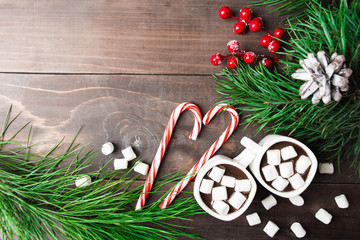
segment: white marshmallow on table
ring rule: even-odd
[[[292,158],[295,158],[297,155],[297,153],[293,146],[288,146],[281,149],[281,156],[283,160],[288,160]]]
[[[114,169],[116,170],[127,169],[128,167],[128,161],[124,158],[120,159],[114,159]]]
[[[268,210],[275,206],[276,204],[277,206],[277,201],[274,197],[273,195],[269,195],[269,196],[262,200],[261,202],[265,209]]]
[[[289,182],[289,181],[280,176],[276,178],[272,183],[272,185],[276,190],[281,191],[282,191],[288,186]]]
[[[130,161],[134,159],[136,159],[136,155],[133,150],[131,146],[128,147],[122,150],[121,151],[123,155],[126,160]]]
[[[240,180],[236,180],[235,183],[235,191],[242,192],[249,192],[251,189],[251,184],[250,180],[246,179],[242,179]]]
[[[296,222],[294,222],[290,227],[290,228],[297,238],[302,238],[306,235],[306,231],[305,230],[300,223]]]
[[[214,166],[209,174],[209,177],[216,182],[219,183],[224,174],[226,169],[222,167],[221,168],[216,166],[215,167]]]
[[[139,161],[135,167],[134,166],[134,171],[140,173],[140,174],[145,175],[148,173],[149,169],[149,165],[140,161]]]
[[[332,219],[332,215],[322,208],[321,207],[315,215],[316,218],[325,224],[329,224],[330,223]]]
[[[228,203],[236,209],[239,209],[246,200],[246,198],[242,193],[238,192],[234,192],[230,197],[228,201]]]
[[[268,222],[264,228],[263,230],[266,234],[267,232],[267,235],[271,237],[271,238],[275,236],[274,235],[278,232],[279,228],[274,222],[270,221],[268,221]]]
[[[294,196],[296,197],[289,198],[289,200],[293,205],[298,206],[303,206],[304,204],[304,200],[300,195],[298,196]]]
[[[291,185],[295,190],[299,189],[305,185],[305,181],[303,179],[300,174],[297,173],[292,176],[293,177],[288,178],[289,181]]]
[[[213,209],[221,215],[223,216],[228,214],[230,207],[228,204],[220,200],[221,201],[214,201],[213,206],[212,204]]]
[[[214,187],[212,190],[212,200],[214,201],[227,200],[228,196],[227,195],[227,190],[225,186],[221,186],[217,187]]]
[[[81,176],[75,180],[75,183],[76,187],[81,187],[86,186],[90,184],[91,184],[91,177],[87,175],[83,175]]]
[[[262,168],[262,172],[264,176],[266,181],[271,181],[278,177],[278,172],[275,166],[271,165],[268,165]]]
[[[302,155],[302,157],[301,155],[297,161],[296,160],[296,165],[295,169],[298,173],[302,174],[310,167],[312,163],[310,159],[309,158],[309,157]]]
[[[235,179],[236,181],[235,177],[224,175],[221,180],[221,183],[220,184],[227,187],[232,188],[236,187],[235,186]]]
[[[294,173],[293,167],[293,163],[290,161],[288,162],[284,162],[279,165],[280,174],[283,178],[287,178],[291,177]]]
[[[334,172],[334,167],[332,163],[319,163],[319,167],[318,167],[320,175],[321,174],[333,174]]]
[[[349,207],[349,203],[345,195],[343,194],[340,195],[335,197],[335,201],[338,207],[344,209]]]
[[[256,155],[255,153],[250,150],[246,148],[240,153],[240,154],[233,159],[234,161],[240,165],[245,168],[255,159]]]
[[[268,164],[273,165],[279,165],[281,162],[280,150],[276,149],[271,149],[273,150],[269,150],[266,152],[267,156],[267,160]]]
[[[201,182],[200,189],[198,190],[202,193],[206,194],[210,194],[212,190],[214,183],[214,181],[209,179],[205,179],[205,177]]]
[[[258,212],[254,212],[254,213],[247,215],[246,218],[250,226],[252,226],[257,225],[261,223],[261,220],[258,214],[256,213]]]
[[[107,143],[103,144],[101,150],[102,154],[107,155],[111,154],[114,150],[114,145],[110,142],[105,142]]]

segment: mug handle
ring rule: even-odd
[[[234,158],[234,162],[235,161],[240,165],[245,168],[255,159],[257,153],[263,151],[263,147],[247,137],[243,137],[240,142],[245,148],[239,155]]]

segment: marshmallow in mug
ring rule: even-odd
[[[235,177],[224,175],[221,180],[221,183],[220,184],[227,187],[232,188],[236,187],[235,186],[235,181],[236,181]]]
[[[216,167],[212,168],[211,172],[209,173],[209,177],[213,180],[218,183],[220,182],[224,174],[226,169],[223,167],[214,166]]]
[[[227,200],[228,196],[227,195],[227,191],[225,186],[221,186],[217,187],[214,187],[212,190],[212,200],[214,201]]]
[[[214,201],[213,206],[212,204],[213,209],[221,215],[223,216],[227,215],[230,209],[229,205],[223,201],[219,200],[220,201]]]
[[[230,205],[234,207],[235,209],[239,209],[246,200],[246,198],[242,193],[238,192],[235,191],[231,196],[228,201]]]
[[[242,192],[249,192],[251,189],[251,184],[250,180],[246,179],[241,179],[239,180],[235,180],[235,191]]]
[[[206,194],[210,194],[212,190],[214,183],[214,181],[209,179],[206,179],[204,178],[201,183],[200,186],[199,192],[200,191],[202,193]]]

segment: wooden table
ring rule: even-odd
[[[69,143],[78,128],[82,127],[77,142],[84,144],[90,142],[92,147],[97,148],[107,141],[114,142],[119,149],[130,144],[146,163],[150,163],[154,155],[171,112],[179,103],[187,101],[196,103],[204,115],[217,101],[217,94],[214,89],[214,78],[210,75],[220,71],[223,66],[215,67],[208,62],[210,55],[217,52],[225,54],[227,41],[238,39],[244,49],[265,53],[259,46],[258,41],[263,33],[251,33],[239,36],[232,34],[233,21],[223,21],[218,16],[219,7],[226,5],[233,9],[240,9],[245,6],[247,1],[231,0],[184,1],[130,0],[89,1],[45,0],[30,1],[24,0],[5,0],[0,3],[0,84],[0,111],[2,120],[9,106],[13,104],[14,112],[22,112],[11,131],[30,120],[33,124],[32,142],[43,142],[42,148],[47,149],[65,135],[65,143]],[[309,188],[303,195],[305,202],[304,207],[295,207],[285,199],[278,198],[278,205],[267,212],[261,205],[260,201],[269,194],[260,185],[253,203],[245,213],[258,212],[262,220],[261,225],[249,227],[244,215],[233,222],[223,222],[206,215],[194,217],[195,221],[179,223],[195,228],[191,231],[207,239],[268,239],[262,230],[269,219],[281,227],[275,239],[295,238],[289,228],[292,222],[300,221],[307,231],[307,239],[357,239],[360,234],[360,200],[360,180],[344,162],[340,173],[329,175],[317,175]],[[180,118],[160,171],[161,175],[192,166],[226,127],[231,119],[226,113],[216,117],[209,126],[203,129],[198,140],[194,142],[187,138],[193,123],[191,113],[186,113]],[[243,150],[239,141],[244,135],[259,141],[266,133],[254,134],[255,125],[244,130],[241,125],[219,152],[233,158]],[[253,7],[255,14],[264,18],[266,28],[272,31],[280,25],[281,19],[264,8]],[[326,209],[334,216],[330,225],[323,224],[314,218],[315,212],[322,207]],[[350,209],[338,209],[333,197],[342,193],[346,194],[350,203]],[[21,142],[27,138],[25,133],[17,137]],[[120,151],[116,151],[111,157],[121,156]],[[106,157],[100,157],[104,162]]]

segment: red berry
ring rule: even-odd
[[[271,68],[273,63],[272,62],[269,58],[265,58],[262,60],[262,64],[268,69],[270,69]]]
[[[213,65],[217,66],[217,65],[221,64],[222,60],[223,60],[224,56],[220,55],[222,54],[217,53],[213,54],[210,58],[210,61]]]
[[[261,37],[260,41],[260,45],[265,48],[267,48],[270,42],[273,40],[270,36],[266,35],[262,37]]]
[[[236,53],[240,50],[240,46],[239,42],[235,40],[232,40],[227,43],[227,48],[230,53]]]
[[[284,34],[284,30],[282,28],[278,28],[274,30],[274,37],[279,38],[281,38]]]
[[[232,69],[236,68],[237,64],[237,61],[235,57],[230,57],[227,61],[227,66],[231,69]]]
[[[246,19],[250,19],[252,14],[252,11],[248,8],[242,8],[240,11],[240,18],[246,20]]]
[[[231,17],[231,11],[229,7],[225,6],[221,7],[219,10],[219,14],[220,18],[225,19],[227,19]]]
[[[249,28],[251,32],[257,32],[261,30],[262,28],[262,21],[258,19],[256,19],[256,18],[252,20],[249,25]]]
[[[263,22],[263,21],[261,17],[256,17],[251,20],[257,20],[261,22],[262,24]]]
[[[280,45],[278,41],[276,40],[274,40],[270,42],[268,46],[268,51],[272,53],[273,53],[277,52],[280,48]]]
[[[255,53],[251,52],[246,52],[243,57],[244,62],[247,64],[252,64],[254,61],[255,63],[256,57]]]
[[[234,33],[236,34],[240,34],[244,32],[245,31],[245,27],[246,27],[244,22],[238,22],[234,24],[233,29]]]

